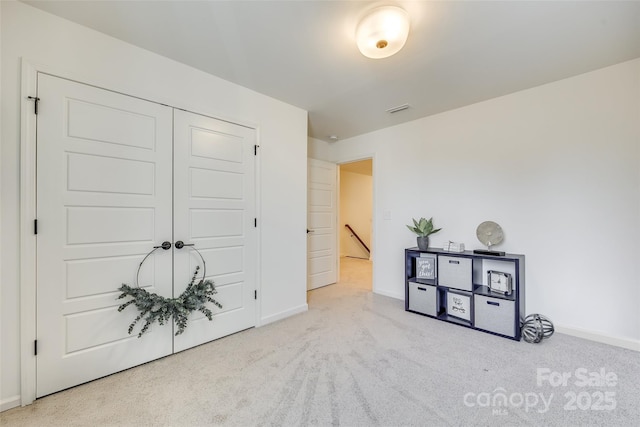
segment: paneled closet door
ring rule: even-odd
[[[175,109],[168,107],[41,73],[38,78],[39,103],[37,154],[37,333],[38,343],[36,393],[39,397],[137,365],[254,326],[257,248],[254,145],[256,141],[255,130]],[[193,313],[185,333],[174,338],[175,325],[154,325],[140,338],[136,337],[144,320],[128,335],[128,326],[139,313],[133,305],[118,313],[118,287],[123,283],[134,285],[139,264],[150,250],[166,241],[173,243],[171,250],[157,249],[141,266],[138,285],[167,298],[182,294],[198,265],[200,278],[204,270],[199,254],[206,260],[206,276],[216,284],[222,309],[211,307],[215,314],[212,323],[199,312]],[[179,239],[187,245],[180,250],[174,246]]]
[[[214,315],[212,323],[200,312],[192,313],[189,324],[183,334],[175,337],[174,350],[180,351],[250,327],[255,326],[256,304],[254,294],[256,287],[257,231],[255,226],[256,210],[255,179],[255,157],[256,131],[249,128],[180,110],[174,110],[174,239],[182,241],[189,246],[174,250],[174,291],[176,296],[183,292],[190,280],[196,267],[200,266],[198,281],[202,276],[203,270],[199,252],[205,260],[207,279],[212,280],[218,292],[214,298],[222,304],[222,309],[210,305]]]
[[[337,277],[336,236],[337,207],[336,198],[336,164],[315,159],[308,159],[308,168],[307,225],[308,229],[307,236],[307,289],[310,290],[331,284],[336,283]]]
[[[37,245],[37,393],[38,397],[167,355],[172,352],[172,327],[155,325],[140,339],[127,333],[128,326],[138,313],[132,305],[120,314],[117,288],[123,283],[133,285],[138,267],[144,256],[155,246],[172,239],[172,108],[40,73],[38,81],[39,112],[37,118],[37,203],[38,224]],[[166,297],[172,296],[172,251],[159,249],[145,262],[140,273],[140,286]]]

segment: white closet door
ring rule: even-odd
[[[256,217],[255,190],[255,163],[254,146],[256,142],[256,130],[180,110],[174,110],[174,240],[190,244],[202,255],[206,263],[206,278],[213,281],[218,292],[214,298],[222,304],[222,309],[210,305],[214,315],[212,323],[200,312],[192,313],[189,323],[184,333],[175,338],[175,352],[254,326],[256,316],[254,292],[256,288],[257,230],[254,222]],[[174,249],[174,291],[176,296],[183,292],[192,277],[195,267],[202,264],[198,253],[188,245],[181,249]]]
[[[172,238],[172,112],[171,108],[74,82],[42,74],[38,78],[39,113],[37,119],[37,201],[38,223],[37,248],[37,397],[41,396],[161,357],[172,352],[172,327],[155,325],[140,339],[127,333],[128,326],[138,313],[132,305],[120,314],[117,288],[124,282],[132,286],[139,263],[152,247]],[[146,261],[140,274],[140,285],[163,296],[172,296],[172,253],[161,249]]]

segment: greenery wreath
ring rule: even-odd
[[[127,333],[131,334],[136,324],[144,318],[145,323],[138,334],[138,339],[149,329],[150,325],[157,321],[160,325],[165,325],[172,317],[177,327],[176,336],[182,334],[187,326],[190,313],[194,311],[199,311],[205,315],[209,321],[213,320],[212,311],[205,305],[209,302],[222,309],[222,305],[211,296],[217,293],[213,281],[205,280],[206,274],[206,267],[202,255],[196,250],[202,260],[203,266],[203,278],[196,284],[196,279],[200,266],[196,267],[194,274],[185,291],[179,296],[175,298],[166,298],[139,287],[137,282],[140,268],[146,259],[159,247],[155,247],[142,261],[138,268],[135,288],[124,283],[118,290],[122,292],[118,299],[131,297],[132,299],[120,305],[117,310],[121,312],[132,303],[140,312],[129,326]]]

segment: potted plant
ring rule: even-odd
[[[420,250],[424,250],[428,249],[429,243],[429,235],[433,234],[441,230],[442,228],[434,229],[433,222],[433,217],[428,220],[424,218],[420,218],[419,222],[413,219],[413,226],[407,224],[407,228],[413,232],[417,235],[417,245]]]

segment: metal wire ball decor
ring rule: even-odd
[[[554,334],[554,325],[549,319],[542,315],[538,314],[532,314],[525,317],[522,327],[522,335],[524,340],[529,343],[538,343]]]

